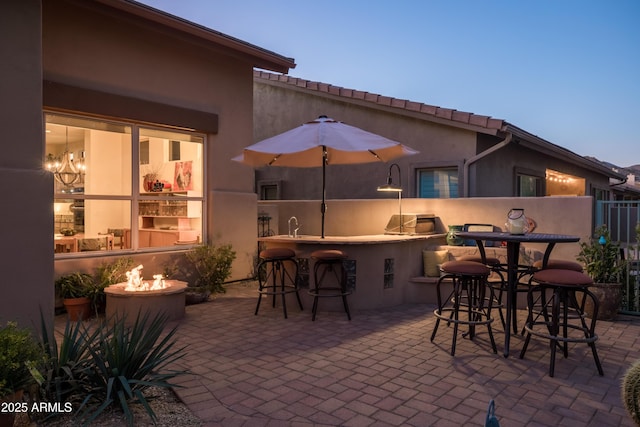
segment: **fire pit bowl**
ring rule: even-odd
[[[143,315],[148,312],[151,317],[155,316],[159,313],[164,313],[168,320],[176,320],[182,318],[185,312],[185,291],[187,287],[187,283],[182,281],[174,280],[166,280],[164,289],[133,291],[125,290],[129,284],[125,282],[106,287],[104,291],[106,295],[106,315],[108,319],[114,316],[122,317],[126,315],[128,323],[133,323],[139,313]]]

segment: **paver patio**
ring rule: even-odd
[[[497,415],[502,426],[542,427],[547,426],[634,426],[621,403],[620,384],[625,369],[640,356],[640,318],[622,316],[614,322],[599,321],[597,346],[605,373],[604,378],[598,375],[590,350],[584,343],[571,346],[568,360],[558,355],[554,379],[548,376],[549,350],[547,342],[533,338],[524,360],[518,359],[523,337],[512,337],[511,358],[502,357],[503,334],[499,323],[495,327],[498,355],[491,352],[486,330],[479,329],[474,341],[459,338],[455,357],[450,357],[451,329],[442,327],[433,343],[428,340],[434,324],[433,305],[411,304],[387,309],[353,312],[352,321],[348,321],[344,312],[319,312],[315,322],[311,321],[310,306],[301,312],[293,302],[289,306],[289,319],[283,319],[281,307],[264,304],[258,316],[254,315],[257,292],[254,283],[237,283],[228,286],[228,292],[211,302],[187,307],[185,317],[179,323],[179,343],[186,346],[187,356],[179,363],[193,374],[176,379],[185,388],[176,388],[177,394],[207,426],[482,426],[484,422],[489,401],[495,398]],[[524,320],[524,310],[519,315]]]

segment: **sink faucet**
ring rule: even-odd
[[[288,221],[288,236],[291,237],[297,237],[297,233],[300,227],[297,219],[295,216],[292,216]],[[291,229],[292,227],[292,221],[295,221],[295,227],[296,227],[293,232],[293,234]]]

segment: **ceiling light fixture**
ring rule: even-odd
[[[80,152],[81,159],[74,161],[74,154],[69,151],[68,131],[68,127],[67,125],[66,130],[65,150],[60,157],[48,153],[45,165],[48,170],[53,173],[55,180],[67,188],[71,188],[75,184],[83,180],[86,168],[84,156],[84,151]]]

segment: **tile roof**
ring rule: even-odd
[[[503,138],[507,134],[511,134],[520,141],[526,141],[529,147],[547,154],[598,172],[615,179],[622,180],[625,176],[556,144],[549,142],[518,127],[502,119],[498,119],[487,116],[406,100],[381,95],[369,92],[340,87],[325,83],[312,81],[283,74],[278,74],[254,69],[254,80],[259,79],[286,84],[303,89],[354,100],[354,101],[371,103],[381,107],[399,109],[399,113],[417,114],[435,121],[448,121],[447,125],[470,128],[478,132],[493,135],[502,134]]]
[[[410,112],[423,114],[434,118],[448,120],[457,123],[486,129],[493,134],[497,131],[503,130],[506,124],[504,120],[462,111],[422,103],[408,100],[400,99],[368,92],[341,87],[325,83],[312,81],[286,75],[254,70],[254,78],[280,82],[308,90],[315,91],[344,98],[373,103],[381,106],[402,109]]]

